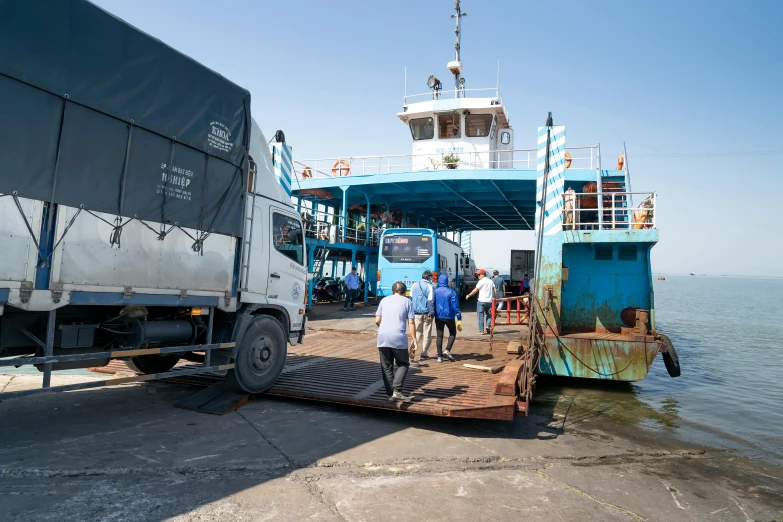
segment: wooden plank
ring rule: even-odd
[[[504,365],[496,366],[493,367],[470,364],[465,363],[467,364],[463,364],[464,367],[471,369],[487,372],[494,374],[499,373],[504,367]]]
[[[497,382],[495,389],[495,395],[514,396],[518,395],[517,385],[519,377],[524,362],[521,358],[507,363]]]

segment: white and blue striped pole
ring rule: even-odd
[[[292,157],[291,149],[284,142],[280,143],[272,143],[272,150],[274,175],[289,197],[291,197],[292,191],[291,187],[293,170]]]

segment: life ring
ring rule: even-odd
[[[570,168],[572,161],[572,159],[570,154],[567,150],[565,153],[565,167],[566,169]]]
[[[350,171],[350,166],[348,162],[344,160],[340,159],[333,164],[332,171],[333,176],[345,176],[349,175]]]
[[[618,155],[617,168],[616,170],[620,171],[623,170],[624,164],[624,158],[623,154]]]
[[[309,166],[304,166],[301,171],[301,174],[302,178],[307,179],[312,178],[312,172]]]

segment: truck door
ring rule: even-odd
[[[295,213],[271,206],[270,210],[271,236],[274,247],[270,249],[269,270],[269,276],[267,294],[268,303],[284,307],[288,312],[291,322],[291,331],[301,328],[303,317],[299,312],[304,306],[306,275],[305,261],[306,257],[304,236],[300,219]]]

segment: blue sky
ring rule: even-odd
[[[684,272],[783,276],[783,245],[778,227],[783,189],[783,105],[779,99],[783,88],[783,1],[543,2],[464,0],[463,59],[468,88],[494,87],[500,59],[500,88],[508,106],[518,148],[535,148],[536,129],[552,110],[556,123],[567,125],[567,145],[601,144],[602,153],[616,156],[626,142],[634,191],[658,191],[660,242],[653,250],[653,271],[673,273]],[[395,116],[403,101],[403,68],[408,67],[408,93],[426,92],[425,79],[432,73],[447,78],[445,65],[453,56],[452,0],[378,2],[360,1],[315,1],[97,0],[97,4],[250,90],[254,115],[267,135],[283,128],[297,158],[398,154],[410,153],[410,134]],[[476,239],[479,265],[507,267],[509,244],[524,248],[533,244],[529,233],[482,233]],[[778,154],[676,157],[661,154],[732,153],[775,150]]]

